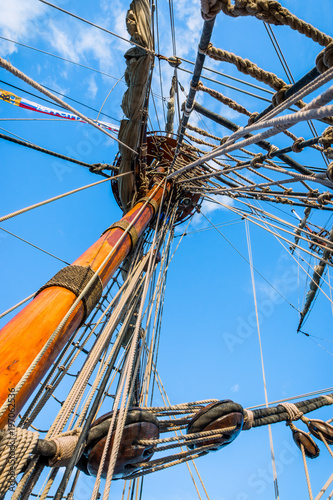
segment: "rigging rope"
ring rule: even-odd
[[[0,133],[0,138],[19,145],[24,146],[37,151],[48,154],[57,158],[65,160],[85,167],[88,167],[90,171],[109,178],[109,176],[101,171],[103,169],[110,169],[109,165],[105,164],[98,163],[94,164],[90,164],[55,152],[39,146],[35,144],[17,139]]]
[[[256,295],[255,280],[253,270],[253,261],[251,244],[249,228],[247,219],[245,221],[245,226],[247,241],[249,257],[251,278],[252,284],[254,303],[255,308],[257,329],[259,344],[261,363],[264,391],[266,408],[268,408],[268,401],[266,380],[262,347],[260,328],[259,321]],[[268,426],[270,447],[271,451],[271,455],[273,474],[275,497],[278,500],[279,498],[279,492],[275,457],[272,433],[271,427],[269,424]]]
[[[100,127],[92,120],[74,108],[58,97],[34,80],[12,65],[11,63],[0,57],[0,66],[2,67],[34,88],[47,96],[66,109],[70,111],[75,114],[98,130],[105,134],[114,140],[121,144],[127,149],[131,149],[120,141],[120,140],[106,130]],[[131,151],[135,154],[138,154],[133,150]],[[43,1],[45,0],[38,0]]]

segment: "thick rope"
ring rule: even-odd
[[[201,438],[205,438],[208,436],[220,436],[231,431],[235,430],[236,426],[230,426],[223,429],[214,430],[208,431],[204,431],[196,433],[183,435],[179,436],[174,436],[167,438],[158,439],[152,440],[138,440],[136,443],[143,446],[156,445],[167,443],[170,443],[181,440],[187,442],[187,441],[196,440]],[[179,445],[180,447],[180,442]]]
[[[232,99],[213,89],[207,87],[202,84],[200,81],[196,89],[206,93],[207,93],[212,97],[219,101],[228,106],[232,109],[238,112],[246,115],[250,117],[252,113]]]
[[[211,138],[220,142],[221,138],[211,134],[200,128],[192,125],[191,126],[188,122],[187,127],[187,128],[200,134],[207,137]]]
[[[222,10],[226,14],[233,17],[243,16],[247,16],[251,15],[264,22],[275,25],[286,25],[304,35],[323,46],[327,46],[333,39],[310,24],[300,19],[294,15],[287,9],[282,7],[280,3],[274,0],[235,0],[233,5],[230,0],[201,0],[202,10],[204,19],[214,17]]]
[[[333,66],[333,42],[330,42],[323,51],[321,51],[318,55],[316,59],[316,67],[319,72],[322,73],[326,71],[331,67]]]
[[[201,158],[176,171],[170,173],[167,177],[167,180],[185,171],[195,167],[213,158],[230,152],[257,142],[272,136],[288,128],[296,123],[313,119],[319,119],[333,114],[333,106],[324,106],[319,109],[311,109],[312,102],[300,111],[292,115],[287,115],[274,118],[251,125],[245,129],[241,128],[232,135],[225,144],[214,149],[214,151],[205,155]],[[284,106],[288,107],[290,103],[299,100],[299,95],[311,93],[315,88],[327,82],[319,76],[316,81],[305,87],[302,91],[287,99],[284,104],[276,108],[277,112],[281,111]],[[237,138],[260,128],[271,128],[247,139],[242,140],[236,144],[233,143]],[[328,79],[331,77],[331,69],[325,73]],[[274,116],[274,111],[270,115]]]
[[[279,78],[273,73],[266,71],[259,67],[254,63],[247,59],[243,59],[243,58],[232,53],[215,47],[210,43],[206,51],[206,55],[215,60],[226,62],[234,64],[241,73],[252,76],[258,81],[262,82],[266,84],[275,90],[279,91],[281,89],[285,88],[286,84],[283,80]]]

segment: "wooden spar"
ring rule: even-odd
[[[6,402],[10,390],[14,389],[74,303],[77,297],[71,290],[58,286],[52,286],[43,290],[0,331],[0,407]],[[106,259],[106,261],[98,274],[104,288],[116,270],[131,250],[132,246],[131,236],[128,232],[114,251],[109,255],[112,249],[124,234],[124,229],[111,226],[93,245],[72,264],[91,268],[95,273]],[[18,414],[29,397],[73,333],[80,325],[84,318],[84,305],[81,300],[62,329],[52,342],[23,386],[16,396],[15,403],[15,413]],[[150,199],[139,215],[145,201],[139,201],[120,221],[128,224],[138,216],[133,225],[139,237],[153,218],[157,209],[163,200],[163,186],[155,185],[147,195]],[[7,424],[7,411],[0,419],[0,428]],[[170,189],[170,183],[166,187],[166,194]]]

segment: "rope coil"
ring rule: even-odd
[[[34,449],[39,437],[39,433],[20,428],[17,428],[12,425],[7,426],[3,429],[0,444],[0,494],[1,499],[5,493],[14,486],[16,477],[24,468],[31,453]]]

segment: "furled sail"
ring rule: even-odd
[[[138,149],[143,108],[146,95],[147,84],[152,63],[152,57],[149,51],[153,50],[153,43],[151,31],[151,14],[148,0],[135,0],[131,3],[126,19],[127,30],[131,36],[131,40],[136,46],[128,50],[124,55],[127,67],[125,73],[125,78],[128,88],[123,97],[122,104],[122,108],[127,119],[122,119],[118,138],[132,149]],[[123,210],[126,211],[130,208],[135,191],[134,178],[134,171],[133,174],[122,177],[119,181],[119,192]],[[134,154],[120,143],[119,150],[121,156],[120,173],[133,171]],[[148,52],[143,48],[147,48]]]

